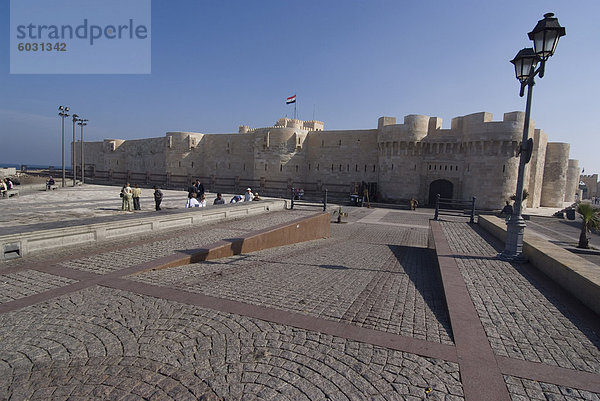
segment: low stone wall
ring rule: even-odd
[[[37,231],[33,232],[0,236],[0,260],[15,258],[38,252],[47,251],[69,246],[99,243],[106,240],[129,237],[133,234],[146,233],[191,226],[264,213],[270,210],[283,210],[286,206],[286,200],[265,200],[260,202],[243,202],[227,207],[194,208],[184,213],[168,214],[154,214],[134,220],[130,219],[116,222],[108,222],[71,227]]]
[[[331,214],[322,212],[262,230],[249,233],[237,238],[219,241],[204,248],[198,249],[191,253],[184,254],[179,252],[151,261],[145,270],[157,270],[226,257],[287,245],[313,240],[326,238],[330,237],[330,224]]]
[[[531,264],[548,276],[563,288],[578,299],[596,313],[600,315],[600,267],[530,232],[526,231],[524,240],[523,253]],[[502,241],[506,240],[506,224],[504,220],[494,216],[479,216],[479,225],[495,237]]]

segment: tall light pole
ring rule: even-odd
[[[76,171],[75,166],[76,168],[75,155],[75,148],[76,144],[75,139],[75,125],[78,120],[79,115],[78,117],[77,113],[72,115],[73,129],[73,137],[71,153],[71,161],[73,177],[73,188],[76,184]]]
[[[78,124],[81,128],[81,135],[80,152],[81,174],[81,182],[83,185],[84,181],[85,174],[84,155],[84,135],[83,137],[84,128],[87,124],[88,119],[80,119],[78,123]]]
[[[69,116],[68,112],[71,108],[64,106],[59,106],[59,116],[61,116],[62,120],[62,174],[62,187],[65,187],[65,161],[64,140],[64,119]]]
[[[535,84],[534,79],[537,74],[541,79],[544,75],[546,61],[554,54],[559,38],[566,35],[565,28],[560,26],[553,13],[547,13],[537,24],[532,32],[528,33],[529,39],[534,42],[534,48],[523,48],[510,63],[514,63],[516,78],[521,82],[520,97],[524,95],[525,86],[528,90],[522,141],[519,151],[520,155],[515,202],[512,215],[507,223],[507,233],[505,245],[505,249],[499,256],[502,260],[519,261],[524,260],[522,253],[525,222],[521,214],[522,208],[525,166],[530,160],[533,148],[533,140],[528,138],[530,121],[532,90]],[[537,63],[541,66],[536,70]]]

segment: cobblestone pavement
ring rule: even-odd
[[[507,395],[486,392],[485,386],[473,393],[469,363],[478,363],[477,349],[465,357],[455,349],[468,349],[461,327],[453,327],[448,310],[456,305],[446,301],[434,250],[428,249],[430,213],[347,207],[347,224],[332,224],[330,238],[174,268],[127,275],[125,269],[174,253],[204,247],[221,239],[241,236],[312,214],[315,209],[280,212],[155,235],[56,252],[50,257],[30,257],[0,264],[0,399],[19,400],[115,399],[132,400],[520,400],[600,400],[599,341],[591,326],[523,266],[515,266],[496,260],[496,245],[481,231],[459,219],[440,223],[474,307],[473,316],[485,329],[482,335],[493,350]]]
[[[583,390],[579,390],[564,386],[513,377],[509,376],[505,376],[504,378],[512,400],[517,401],[537,400],[544,401],[562,401],[579,400],[600,401],[600,395],[598,394]]]
[[[531,266],[508,263],[489,256],[499,252],[489,243],[482,241],[475,245],[467,245],[464,240],[457,241],[456,238],[469,239],[483,234],[466,223],[442,223],[442,227],[447,237],[455,239],[449,241],[452,251],[466,255],[456,259],[493,350],[498,355],[551,365],[591,372],[600,372],[600,336],[580,321],[576,315],[548,293],[543,286],[530,272]]]

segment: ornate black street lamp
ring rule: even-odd
[[[559,38],[566,35],[565,28],[560,26],[553,13],[547,13],[537,24],[532,32],[528,33],[529,38],[534,42],[534,48],[523,48],[510,63],[514,63],[516,78],[521,82],[520,97],[524,95],[525,86],[528,88],[523,134],[520,150],[520,158],[514,207],[512,215],[507,223],[507,233],[504,251],[498,256],[502,259],[519,261],[524,259],[522,254],[524,230],[526,225],[521,213],[522,209],[524,178],[525,165],[529,162],[533,148],[533,140],[528,138],[530,121],[532,90],[535,84],[534,79],[537,74],[541,79],[544,75],[545,63],[555,52]],[[536,71],[537,63],[541,65]]]
[[[64,140],[64,119],[69,116],[68,111],[70,110],[69,107],[63,106],[59,106],[59,116],[61,116],[62,120],[62,187],[65,187],[65,161]]]
[[[83,185],[85,176],[84,153],[84,135],[83,137],[84,128],[87,124],[88,119],[80,119],[78,123],[78,124],[81,128],[81,135],[80,152],[81,174],[81,182]]]

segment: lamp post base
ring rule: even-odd
[[[507,233],[504,251],[498,255],[498,258],[505,261],[524,263],[528,261],[526,257],[523,254],[523,244],[524,232],[526,225],[524,220],[521,215],[516,216],[514,214],[507,223]]]

